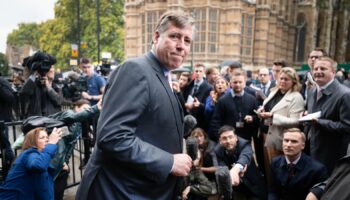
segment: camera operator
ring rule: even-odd
[[[52,56],[48,54],[39,51],[32,56],[24,60],[24,64],[31,72],[31,74],[24,84],[20,92],[21,103],[23,115],[24,118],[35,115],[46,116],[53,114],[60,111],[63,98],[60,90],[53,81],[55,74],[53,65],[56,63],[56,59]]]
[[[97,70],[100,75],[107,81],[109,75],[111,71],[111,64],[108,60],[108,59],[103,58],[102,60],[102,64],[99,66],[98,66]]]
[[[5,122],[10,122],[12,119],[12,107],[14,100],[15,102],[14,92],[10,84],[6,79],[1,76],[0,77],[0,121]],[[1,123],[0,132],[0,146],[1,150],[4,150],[2,159],[2,175],[3,175],[2,179],[4,180],[11,165],[14,158],[14,154],[11,148],[11,145],[8,138],[8,127]]]
[[[82,97],[85,99],[89,100],[89,101],[91,105],[95,105],[102,97],[106,83],[105,79],[96,73],[95,73],[93,65],[91,64],[91,60],[87,58],[83,58],[81,59],[81,63],[80,65],[83,72],[87,77],[87,81],[88,91],[86,92],[82,92]]]

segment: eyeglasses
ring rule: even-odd
[[[309,59],[318,59],[322,56],[309,56]]]

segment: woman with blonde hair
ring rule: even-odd
[[[54,183],[53,178],[55,169],[50,164],[51,159],[54,157],[57,149],[57,143],[61,138],[63,130],[54,128],[49,137],[47,132],[44,128],[40,127],[28,132],[25,136],[22,148],[23,152],[18,157],[13,164],[4,183],[0,187],[0,199],[17,199],[19,200],[23,199],[30,200],[54,200]]]
[[[303,98],[299,92],[301,87],[298,75],[294,69],[289,67],[284,67],[286,68],[282,68],[276,87],[272,88],[270,93],[268,97],[264,100],[262,108],[258,110],[258,116],[263,119],[264,125],[268,126],[268,130],[266,134],[265,143],[265,162],[266,174],[269,181],[270,175],[270,164],[273,157],[283,154],[282,147],[282,143],[283,129],[288,128],[299,127],[299,122],[298,120],[300,115],[304,110],[304,102]]]

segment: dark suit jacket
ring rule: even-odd
[[[210,91],[212,90],[212,86],[204,79],[202,84],[199,87],[197,91],[192,95],[195,97],[200,101],[200,105],[198,108],[194,108],[188,113],[194,116],[197,120],[197,127],[203,128],[203,129],[207,130],[208,126],[208,123],[204,114],[205,108],[206,99],[209,95]],[[194,81],[191,81],[188,86],[184,89],[184,93],[183,93],[185,100],[186,102],[189,95],[190,95],[194,86]]]
[[[253,135],[257,133],[259,120],[255,114],[254,110],[258,108],[258,103],[255,97],[245,92],[242,98],[242,104],[237,107],[232,96],[232,92],[227,92],[224,96],[219,99],[216,105],[214,113],[210,124],[210,128],[211,132],[209,134],[214,138],[218,139],[218,131],[221,126],[226,125],[230,125],[236,129],[235,133],[239,136],[245,139],[250,140]],[[246,115],[250,115],[253,116],[253,123],[247,123],[243,120]],[[240,121],[240,118],[244,123],[244,127],[240,128],[236,127],[236,122]],[[241,118],[238,114],[241,113]]]
[[[271,89],[275,87],[276,86],[276,82],[275,80],[271,80],[271,84],[270,85],[268,89],[267,87],[267,94],[266,92],[265,96],[268,97],[271,91]],[[257,100],[258,98],[259,105],[262,105],[264,100],[260,95],[257,95]],[[256,85],[257,88],[262,89],[263,87],[261,83],[260,83]]]
[[[324,190],[324,194],[322,196],[321,200],[350,199],[350,192],[349,188],[350,180],[350,155],[347,155],[339,160],[333,172],[327,181],[324,182],[325,186]]]
[[[298,162],[295,167],[294,177],[287,184],[288,174],[287,163],[284,155],[273,158],[271,165],[272,184],[269,190],[269,200],[277,200],[281,199],[288,200],[305,200],[306,197],[313,185],[318,183],[327,179],[327,170],[325,166],[319,162],[304,154],[302,154]]]
[[[147,55],[126,61],[112,73],[106,87],[102,109],[97,128],[97,141],[92,155],[88,164],[79,188],[76,199],[82,200],[87,199],[147,199],[151,200],[158,199],[173,199],[175,195],[175,188],[178,178],[170,174],[173,163],[173,154],[182,153],[183,135],[183,116],[181,107],[164,74],[162,67],[153,54],[149,53]]]
[[[9,121],[13,120],[12,119],[12,105],[14,104],[15,100],[14,92],[10,84],[7,80],[2,77],[0,77],[0,120]]]
[[[252,160],[253,153],[252,148],[249,141],[242,138],[238,137],[237,145],[233,155],[227,153],[224,147],[219,144],[215,147],[214,151],[217,158],[218,164],[221,166],[227,166],[230,170],[233,164],[237,164],[238,163],[244,166],[247,165],[247,170],[244,175],[241,179],[241,184],[233,188],[240,191],[244,193],[250,193],[247,195],[254,196],[260,200],[266,199],[266,186],[263,179],[256,166],[254,160]]]
[[[305,133],[308,133],[308,137],[310,141],[310,155],[317,160],[326,165],[329,173],[331,173],[337,161],[342,157],[346,155],[347,150],[350,139],[350,89],[349,89],[341,84],[336,80],[323,91],[323,96],[316,102],[316,87],[311,89],[308,95],[308,99],[307,103],[308,113],[313,113],[321,110],[321,116],[316,125],[311,124],[306,128]]]

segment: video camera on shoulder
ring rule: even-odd
[[[24,66],[28,67],[31,72],[38,72],[40,76],[44,77],[47,73],[56,62],[56,58],[51,55],[41,51],[37,51],[35,54],[29,57],[26,57],[23,61],[23,66]]]
[[[63,82],[62,92],[64,97],[74,102],[82,98],[81,95],[82,92],[88,90],[87,77],[74,72],[71,72]]]

